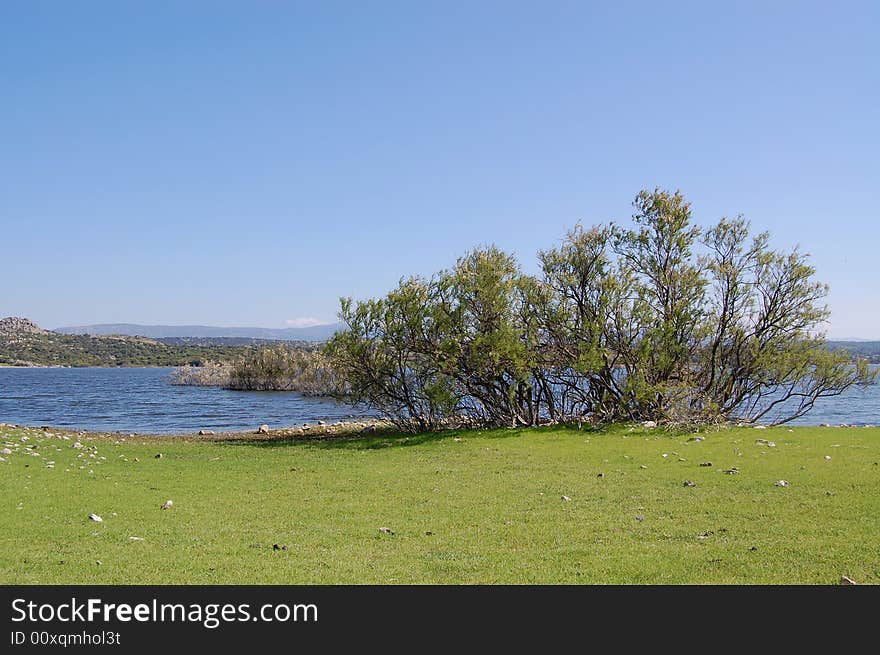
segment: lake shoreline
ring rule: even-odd
[[[271,427],[266,431],[260,431],[259,427],[252,430],[215,431],[211,430],[187,431],[172,433],[148,433],[81,429],[48,425],[30,425],[11,422],[0,422],[0,429],[39,431],[56,436],[106,440],[143,439],[153,441],[175,441],[220,442],[312,440],[319,441],[335,438],[346,439],[363,436],[398,433],[391,422],[381,419],[354,419],[321,424],[305,424],[297,426]]]
[[[0,422],[0,429],[40,431],[51,436],[100,440],[113,440],[140,439],[159,442],[172,440],[176,443],[191,441],[200,443],[219,442],[297,442],[357,439],[363,437],[387,435],[414,437],[434,434],[441,435],[452,433],[486,433],[487,429],[458,423],[437,431],[413,434],[401,432],[391,421],[379,418],[342,420],[331,423],[319,423],[277,427],[270,427],[265,431],[260,429],[219,431],[205,430],[168,433],[149,433],[80,429],[47,425],[32,425]],[[856,425],[851,424],[829,425],[782,425],[778,426],[748,425],[734,423],[704,426],[700,428],[666,426],[646,427],[639,423],[628,423],[605,425],[592,425],[584,422],[581,432],[598,434],[623,428],[661,435],[675,435],[687,433],[706,433],[736,429],[771,430],[787,429],[793,431],[818,429],[825,430],[845,430],[878,429],[874,424]],[[574,423],[549,423],[536,426],[525,426],[510,428],[493,428],[493,431],[508,431],[512,433],[524,430],[574,429]]]
[[[266,391],[230,390],[217,387],[171,385],[168,377],[177,369],[170,367],[71,368],[63,371],[56,368],[20,368],[2,367],[0,371],[0,422],[97,433],[178,436],[195,435],[201,430],[239,438],[265,425],[285,437],[346,433],[368,428],[380,429],[382,421],[377,412],[328,398],[311,396],[295,391]],[[880,385],[866,388],[853,389],[841,396],[821,400],[810,413],[788,425],[880,425]],[[454,420],[465,426],[467,420]]]

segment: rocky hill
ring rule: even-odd
[[[43,334],[48,332],[41,328],[35,323],[26,318],[12,317],[7,317],[0,320],[0,335],[6,335]]]

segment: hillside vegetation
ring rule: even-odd
[[[833,350],[844,351],[853,359],[860,358],[872,364],[880,364],[880,341],[828,341],[828,347]]]
[[[27,320],[9,317],[0,321],[0,363],[8,365],[73,366],[177,366],[189,364],[197,365],[207,361],[230,360],[241,356],[249,350],[249,346],[201,345],[173,345],[142,337],[66,335],[44,330]]]

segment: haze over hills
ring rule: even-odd
[[[174,326],[170,325],[145,325],[121,323],[119,324],[100,324],[81,326],[59,327],[53,331],[64,334],[115,335],[138,336],[152,338],[184,337],[189,338],[237,338],[294,341],[323,341],[331,338],[333,334],[342,328],[342,324],[338,323],[294,328],[226,327],[191,325]]]

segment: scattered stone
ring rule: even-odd
[[[657,421],[648,420],[643,422],[643,427],[646,428],[653,428],[657,427]]]
[[[277,551],[279,550],[286,551],[290,548],[286,545],[280,545],[276,543],[277,544],[273,544],[273,551]]]
[[[703,439],[705,438],[697,436],[699,437],[692,437],[688,439],[688,442],[701,442],[705,440]]]
[[[859,584],[852,579],[845,575],[840,577],[840,584],[848,586],[856,585]]]
[[[88,518],[92,521],[95,522],[103,522],[103,518],[98,515],[94,513],[90,514]]]
[[[832,459],[831,456],[825,454],[824,458],[827,462],[828,461]]]
[[[211,436],[215,435],[215,432],[211,430],[200,430],[198,433],[199,436]]]
[[[144,538],[139,537],[135,536],[130,536],[128,539],[131,541],[144,541]]]
[[[648,468],[647,465],[640,465],[639,469],[646,469]]]
[[[164,510],[170,509],[173,505],[173,501],[169,499],[159,507]]]
[[[682,483],[684,487],[697,487],[696,483],[690,480],[686,480]]]
[[[453,440],[455,442],[463,442],[464,440],[460,437],[454,437]]]
[[[432,536],[434,533],[431,531],[427,531],[423,534],[425,534],[425,536]]]
[[[739,473],[739,470],[735,467],[730,467],[732,468],[723,470],[723,473],[730,475],[734,475]]]
[[[101,564],[102,566],[102,561],[98,560],[96,561],[96,565],[100,566]]]
[[[572,500],[569,496],[565,495],[562,495],[561,498],[564,501],[569,502]]]
[[[831,427],[830,424],[826,423],[820,423],[819,427]]]
[[[317,425],[322,426],[326,425],[326,422],[322,420],[318,420],[317,423]]]
[[[160,452],[161,453],[157,453],[155,456],[156,459],[160,459],[163,458],[164,455]]]
[[[766,429],[766,426],[762,425],[758,425],[753,427],[757,430],[762,430]]]
[[[11,449],[7,448],[3,448],[0,452],[1,453],[4,455],[10,455],[14,452]]]
[[[269,432],[269,427],[267,424],[264,424],[260,425],[257,431],[258,434],[268,434]]]
[[[390,528],[386,527],[380,527],[378,530],[383,533],[391,535],[395,534]]]
[[[709,530],[698,535],[698,539],[706,539],[714,535],[714,531]]]
[[[601,473],[601,472],[597,474],[597,478],[601,479],[604,478],[604,473]]]
[[[706,461],[708,462],[703,462],[698,465],[701,467],[710,467],[712,466],[712,462]]]
[[[750,552],[755,552],[759,549],[755,546],[751,546],[749,549]]]
[[[77,441],[72,444],[72,448],[76,449],[80,449],[83,448],[83,444]]]
[[[776,447],[776,446],[775,442],[770,441],[763,439],[758,439],[755,441],[756,445],[770,447]]]
[[[642,522],[644,519],[645,518],[643,514],[637,514],[636,517],[635,517],[637,521]]]
[[[789,485],[788,481],[784,480],[779,480],[773,484],[775,485],[773,486],[781,487],[785,487],[789,486]]]

